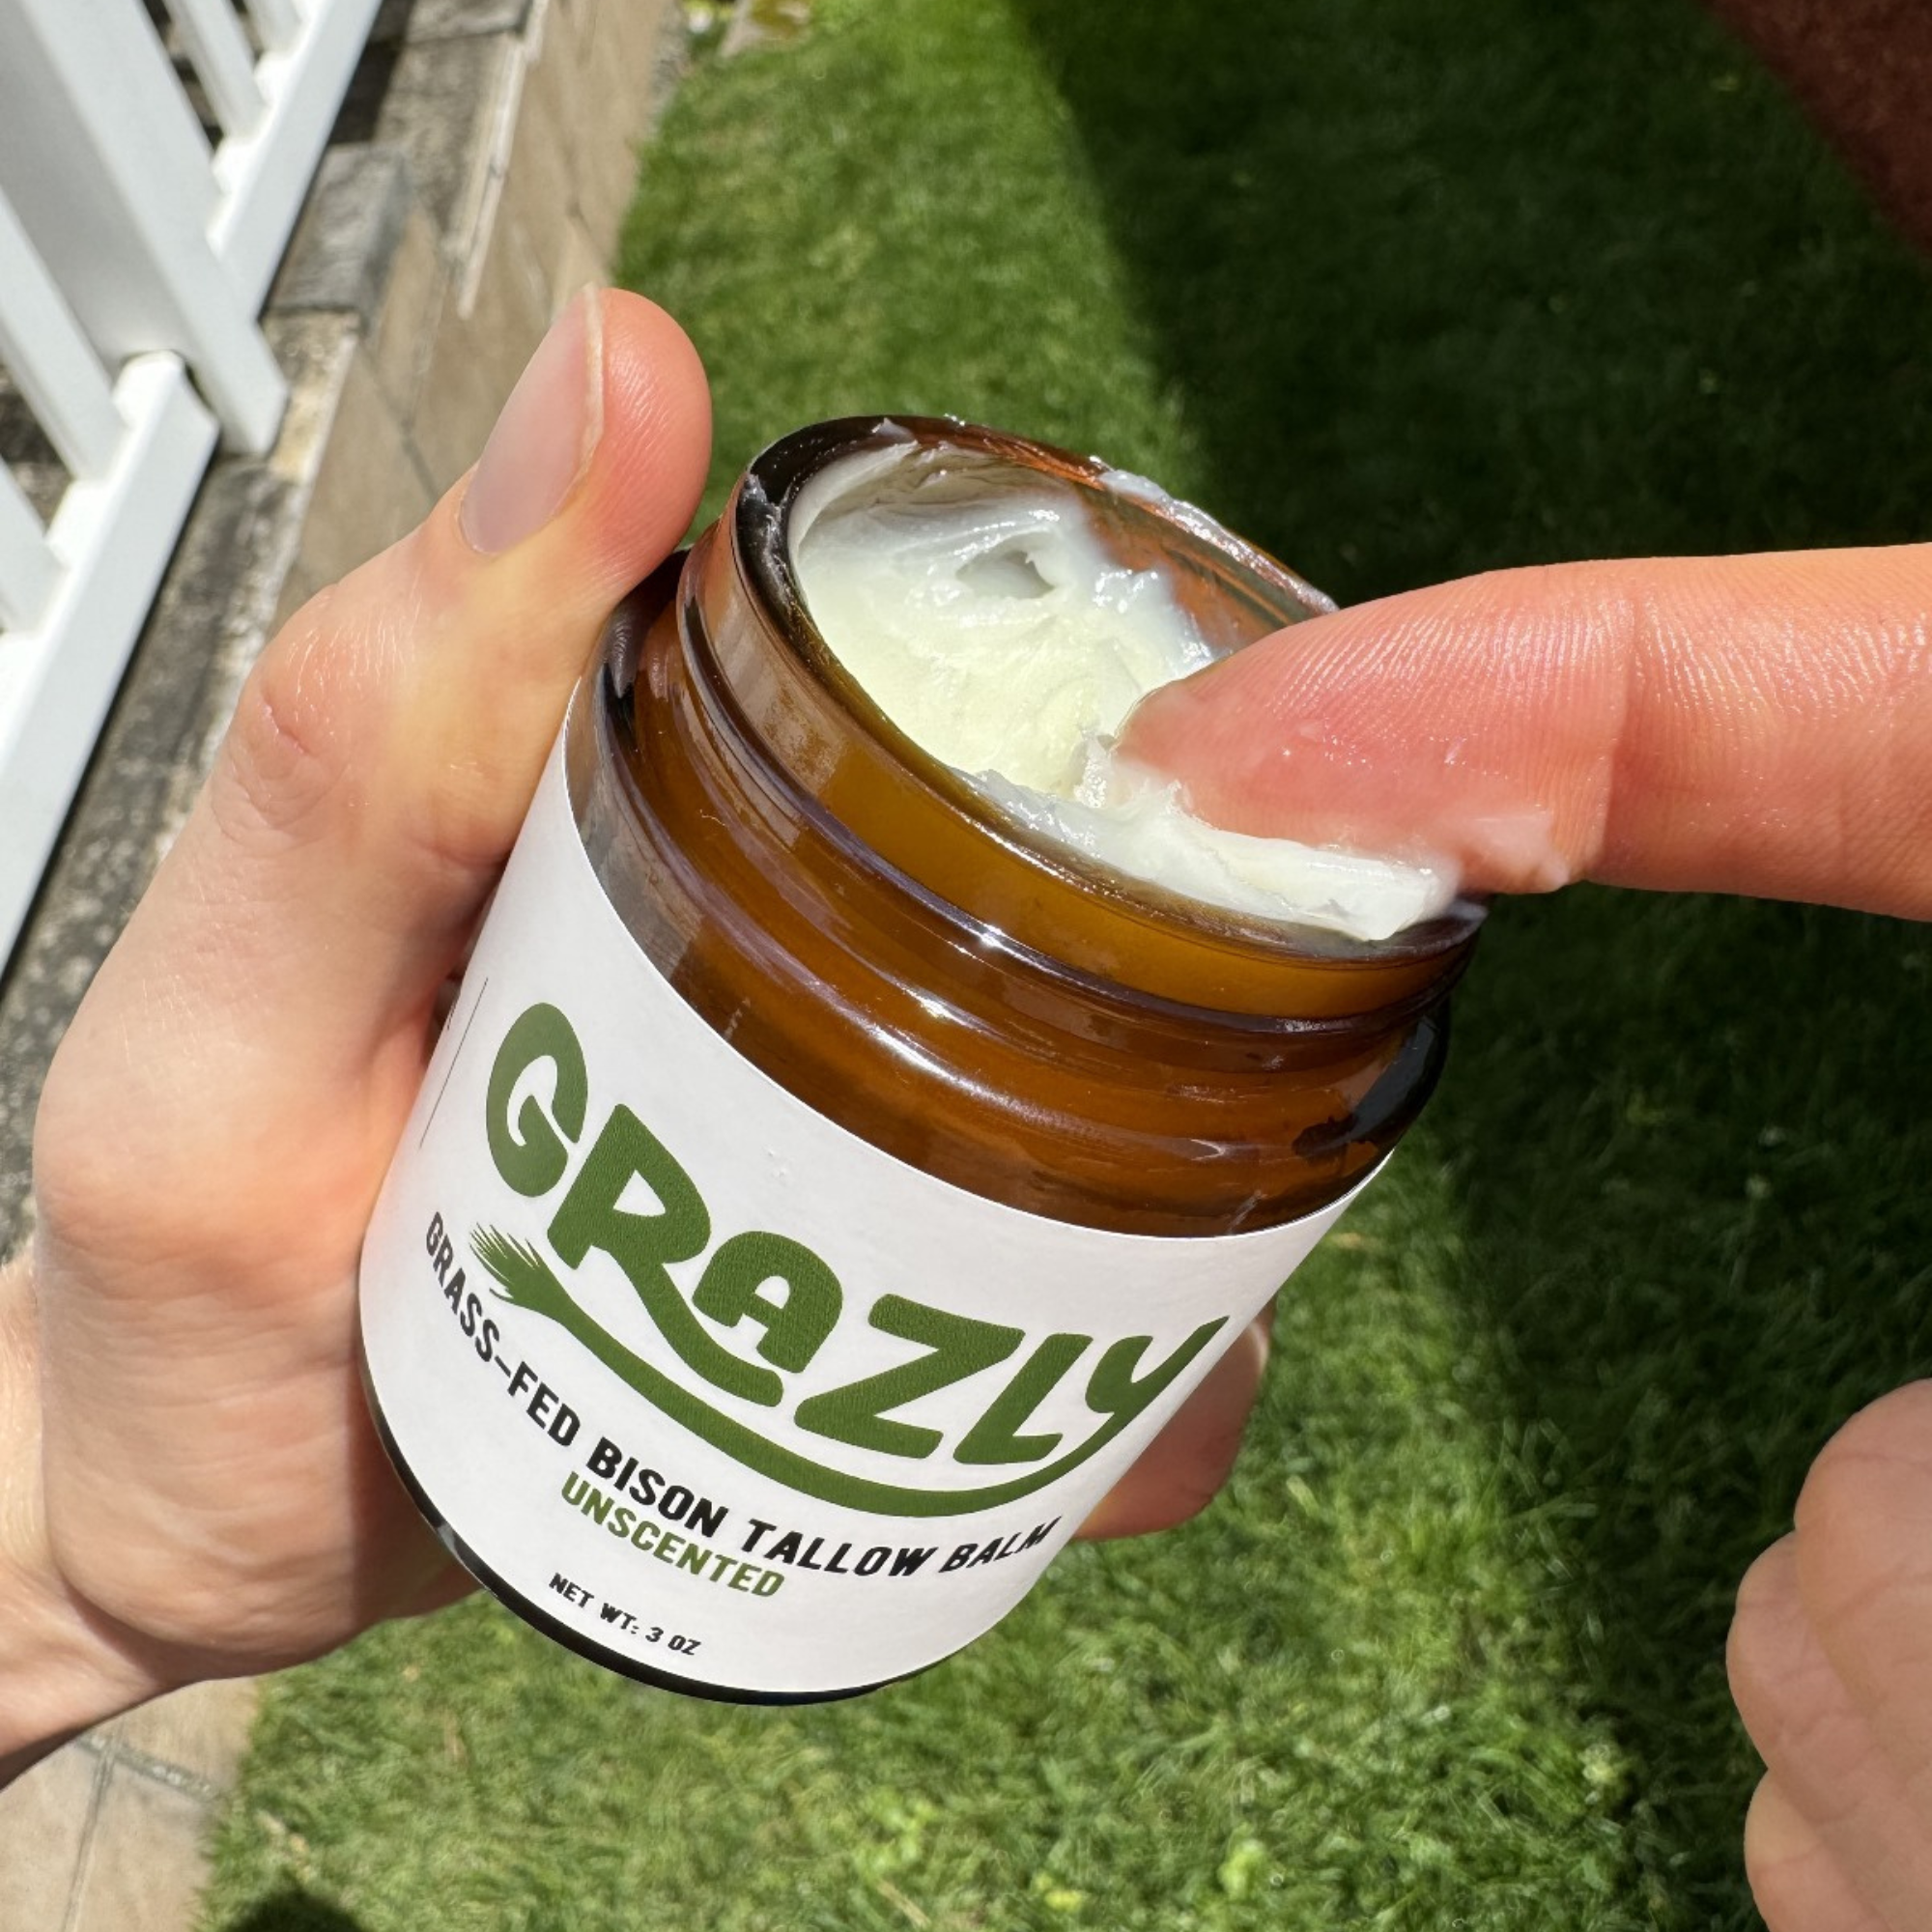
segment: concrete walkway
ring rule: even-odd
[[[252,1682],[198,1686],[101,1727],[42,1763],[0,1796],[0,1932],[183,1932],[191,1922],[207,1878],[206,1842],[215,1807],[231,1787],[244,1750],[256,1700]]]

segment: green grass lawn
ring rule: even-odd
[[[1754,1763],[1725,1701],[1719,1653],[1735,1577],[1783,1524],[1808,1458],[1852,1407],[1932,1365],[1932,935],[1918,927],[1800,909],[1583,891],[1500,909],[1463,994],[1446,1086],[1382,1185],[1301,1275],[1284,1306],[1271,1388],[1233,1489],[1201,1521],[1157,1542],[1072,1551],[1003,1630],[941,1670],[854,1704],[772,1714],[647,1694],[574,1662],[484,1604],[373,1636],[274,1687],[219,1846],[211,1932],[1258,1928],[1607,1932],[1753,1925],[1735,1844]],[[1924,534],[1932,477],[1932,277],[1885,233],[1780,96],[1687,0],[821,0],[808,35],[691,74],[646,157],[621,272],[686,321],[715,374],[719,437],[714,497],[762,440],[802,421],[862,409],[952,411],[1096,450],[1192,495],[1347,600],[1499,563],[1580,555],[1874,541]]]

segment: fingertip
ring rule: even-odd
[[[1607,793],[1608,753],[1621,713],[1622,597],[1605,565],[1500,572],[1393,596],[1296,624],[1148,697],[1129,719],[1122,740],[1125,753],[1179,781],[1195,812],[1233,831],[1426,863],[1453,863],[1468,891],[1545,891],[1577,876],[1595,853]]]
[[[1887,1923],[1855,1889],[1824,1838],[1776,1778],[1767,1776],[1756,1788],[1747,1815],[1744,1836],[1744,1860],[1747,1880],[1769,1932],[1887,1932]]]
[[[1932,1528],[1932,1380],[1923,1380],[1893,1390],[1854,1414],[1831,1438],[1815,1460],[1801,1491],[1794,1515],[1802,1538],[1820,1544],[1848,1533],[1883,1535],[1888,1542],[1904,1523]]]
[[[711,414],[708,383],[696,349],[679,324],[659,305],[633,292],[609,288],[594,294],[603,339],[605,431],[597,457],[601,493],[610,514],[606,534],[623,559],[660,556],[675,546],[691,523],[703,490],[711,454]]]
[[[591,286],[566,303],[511,393],[476,465],[451,487],[424,523],[394,548],[418,553],[429,580],[455,593],[474,588],[494,605],[536,599],[564,619],[608,609],[677,546],[688,530],[705,483],[710,459],[711,420],[708,385],[696,350],[676,321],[658,305],[629,292]],[[555,485],[546,483],[546,470],[560,471]]]

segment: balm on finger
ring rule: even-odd
[[[1347,855],[1250,854],[1113,768],[1109,742],[1141,692],[1326,607],[1288,571],[1140,481],[1037,444],[950,421],[859,419],[799,431],[752,464],[719,525],[621,606],[571,715],[477,945],[369,1233],[362,1269],[363,1345],[372,1407],[402,1476],[451,1548],[506,1604],[567,1645],[635,1678],[713,1696],[776,1702],[845,1695],[928,1665],[988,1628],[1012,1605],[1367,1179],[1421,1106],[1441,1065],[1446,1001],[1478,923],[1444,877]]]

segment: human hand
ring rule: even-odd
[[[608,294],[574,304],[537,354],[476,469],[412,535],[306,607],[262,655],[202,798],[77,1014],[48,1075],[36,1130],[37,1241],[0,1283],[0,1783],[62,1736],[179,1683],[277,1667],[326,1651],[379,1619],[431,1608],[469,1588],[393,1478],[358,1387],[355,1281],[361,1236],[432,1043],[434,1015],[521,822],[567,696],[616,600],[670,552],[690,519],[706,470],[708,417],[702,370],[676,327],[646,302]],[[1159,1527],[1198,1509],[1231,1462],[1264,1350],[1253,1334],[1209,1377],[1209,1399],[1173,1425],[1158,1456],[1111,1498],[1099,1534]]]
[[[1356,608],[1306,624],[1149,698],[1128,724],[1125,750],[1182,781],[1203,815],[1240,829],[1398,851],[1419,839],[1456,859],[1475,890],[1543,890],[1584,876],[1634,886],[1732,891],[1932,917],[1932,547],[1802,555],[1599,564],[1496,574]],[[1741,1593],[1730,1659],[1735,1695],[1769,1769],[1749,1815],[1746,1864],[1771,1932],[1923,1932],[1932,1913],[1932,1384],[1890,1396],[1848,1425],[1820,1457],[1798,1506],[1798,1529],[1754,1566]],[[1229,1443],[1252,1385],[1225,1384],[1218,1431],[1197,1414],[1196,1439]]]
[[[569,692],[616,600],[673,549],[693,514],[707,465],[709,406],[696,353],[667,316],[635,297],[587,294],[566,310],[513,395],[480,463],[415,532],[304,608],[262,656],[204,794],[82,1006],[48,1075],[35,1137],[37,1237],[0,1285],[0,1778],[63,1734],[182,1681],[275,1667],[325,1651],[374,1621],[428,1607],[467,1588],[393,1478],[368,1421],[356,1377],[355,1279],[361,1234],[428,1053],[436,1005],[513,840]]]
[[[1797,1504],[1797,1529],[1761,1556],[1745,1577],[1729,1642],[1730,1680],[1741,1714],[1768,1768],[1746,1823],[1747,1861],[1770,1932],[1911,1932],[1932,1922],[1932,1795],[1925,1778],[1932,1752],[1932,1383],[1920,1382],[1883,1398],[1846,1424],[1814,1463]]]

